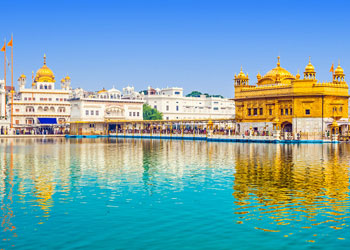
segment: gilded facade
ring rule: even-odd
[[[302,78],[298,72],[295,76],[280,66],[280,58],[278,57],[277,66],[262,77],[258,72],[256,84],[250,84],[248,74],[243,74],[242,67],[239,74],[234,77],[237,129],[241,133],[248,130],[263,131],[277,131],[298,133],[302,132],[325,134],[333,131],[343,133],[348,129],[348,86],[345,80],[345,75],[343,70],[340,65],[332,72],[332,82],[321,82],[317,80],[315,68],[309,59]]]

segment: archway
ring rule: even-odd
[[[292,124],[290,122],[286,122],[282,124],[282,128],[283,132],[287,132],[291,133],[293,130]]]

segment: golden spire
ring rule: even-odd
[[[305,72],[314,73],[315,72],[315,68],[314,67],[311,63],[311,56],[309,56],[309,62],[307,66],[305,68]]]
[[[44,54],[44,65],[46,65],[46,54]]]
[[[278,58],[277,67],[280,67],[280,56],[279,57],[278,55],[277,60]]]
[[[261,79],[261,75],[259,71],[257,75],[257,80],[259,81]]]
[[[296,79],[300,79],[300,77],[299,68],[296,75]]]

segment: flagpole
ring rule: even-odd
[[[11,65],[12,63],[11,70],[11,128],[13,128],[13,100],[14,102],[13,97],[13,92],[14,94],[13,85],[13,35],[11,35],[12,46],[11,47]]]
[[[5,97],[5,120],[7,115],[7,113],[6,115],[7,103],[7,99],[6,84],[6,40],[5,38],[5,43],[4,58],[4,81]]]

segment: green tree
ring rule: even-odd
[[[156,109],[152,108],[150,105],[146,104],[144,104],[143,107],[143,119],[146,120],[162,120],[163,118],[163,114]]]
[[[186,95],[186,97],[200,97],[201,94],[202,96],[202,93],[198,91],[192,91],[192,92]]]

